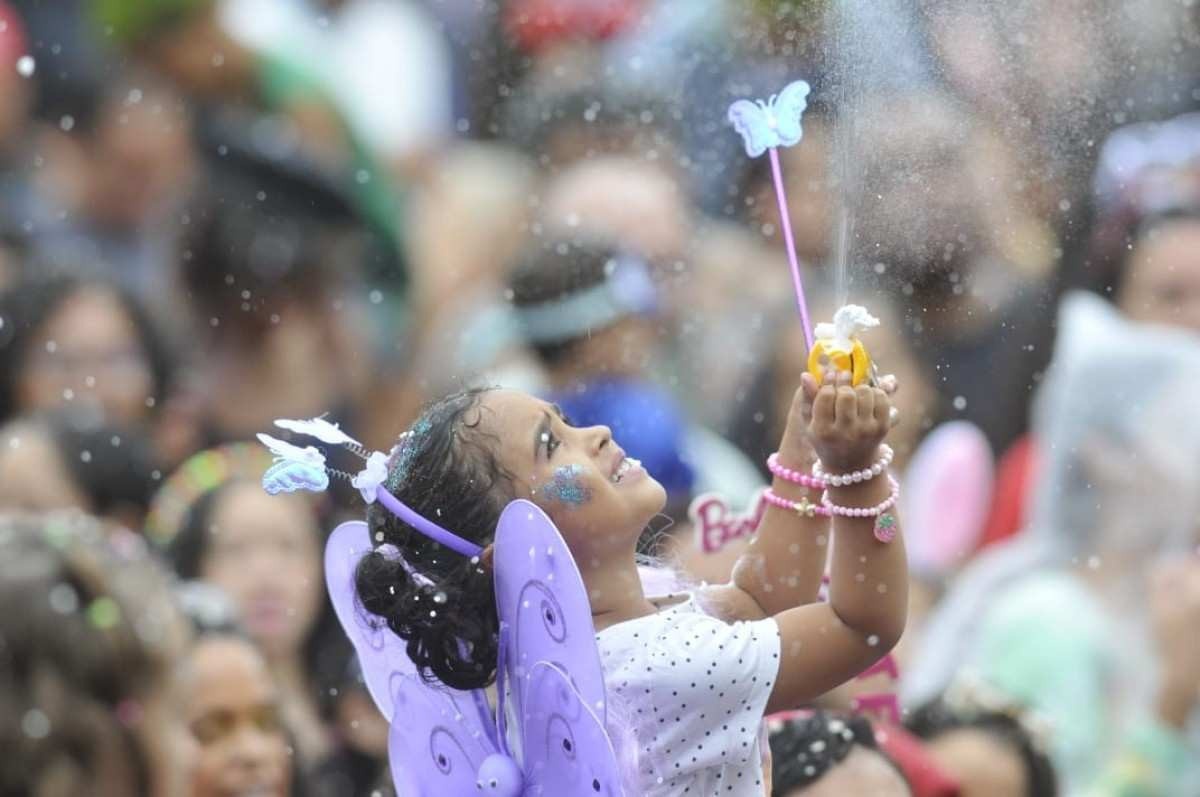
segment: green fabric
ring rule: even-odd
[[[983,620],[977,659],[971,662],[983,679],[1034,710],[1052,724],[1052,756],[1060,773],[1068,783],[1081,783],[1100,769],[1105,750],[1110,747],[1104,735],[1111,724],[1107,716],[1106,685],[1109,656],[1105,639],[1106,622],[1092,597],[1076,579],[1063,575],[1051,574],[1029,578],[1003,593]]]
[[[89,10],[96,25],[117,44],[129,44],[141,41],[195,12],[212,4],[213,0],[91,0]]]
[[[1178,733],[1158,723],[1147,722],[1131,730],[1124,742],[1119,753],[1087,791],[1088,797],[1170,797],[1200,794],[1200,785],[1195,781],[1198,776],[1194,756]]]
[[[1111,624],[1097,600],[1080,580],[1066,573],[1049,573],[1029,578],[1000,595],[982,622],[974,667],[984,680],[1024,703],[1051,723],[1051,755],[1067,794],[1084,794],[1090,797],[1171,797],[1195,794],[1180,785],[1189,775],[1191,754],[1179,734],[1147,720],[1122,735],[1111,712],[1111,685],[1119,675],[1115,670],[1118,651],[1112,649]]]

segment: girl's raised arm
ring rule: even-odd
[[[855,677],[893,647],[903,631],[907,612],[907,560],[897,523],[893,540],[884,544],[874,536],[876,516],[850,517],[836,514],[832,522],[834,543],[829,603],[814,602],[824,566],[830,521],[823,516],[804,517],[797,511],[772,505],[761,525],[757,538],[740,560],[731,587],[716,591],[725,611],[739,619],[774,616],[781,636],[781,664],[768,708],[769,712],[798,706]],[[827,472],[837,474],[869,468],[880,459],[880,445],[889,427],[890,399],[884,390],[868,386],[850,387],[848,374],[827,374],[820,389],[807,373],[797,397],[779,455],[783,466],[806,471],[812,459],[805,442],[806,437]],[[871,509],[888,501],[892,489],[886,473],[866,481],[828,488],[831,501],[837,507]],[[788,502],[817,504],[820,493],[777,478],[772,491]]]
[[[888,652],[901,637],[907,616],[907,559],[897,523],[891,542],[881,542],[875,535],[876,517],[833,517],[834,539],[829,603],[796,607],[775,615],[781,638],[781,662],[768,710],[772,711],[802,704],[852,678]],[[882,389],[865,386],[850,387],[848,374],[827,375],[818,391],[811,382],[805,385],[805,394],[814,394],[808,435],[827,472],[844,473],[869,467],[879,459],[878,449],[889,427],[890,399]],[[890,499],[890,480],[884,475],[863,482],[829,488],[831,502],[838,507],[871,509]]]

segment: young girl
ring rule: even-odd
[[[424,413],[389,459],[387,489],[411,509],[485,548],[480,560],[470,560],[425,537],[376,502],[367,513],[373,541],[397,547],[404,558],[368,553],[359,565],[356,588],[364,606],[408,642],[408,654],[421,670],[454,689],[488,687],[496,676],[498,620],[493,596],[490,547],[501,510],[514,498],[530,498],[553,519],[578,565],[590,600],[610,703],[627,707],[637,745],[639,792],[644,795],[762,795],[764,787],[759,731],[764,712],[797,707],[858,674],[894,645],[904,628],[907,584],[904,549],[898,536],[884,544],[895,486],[886,475],[886,450],[880,447],[889,425],[890,399],[884,389],[849,385],[845,377],[828,372],[820,386],[808,374],[797,394],[776,461],[773,504],[728,584],[665,599],[645,595],[634,554],[638,535],[664,504],[665,490],[621,450],[606,427],[574,428],[553,406],[524,394],[502,390],[472,390],[441,400]],[[821,494],[799,484],[797,471],[811,469],[817,457],[825,474],[860,472],[859,480],[828,488],[828,506],[836,507],[832,528],[835,538],[829,603],[816,603],[830,536],[830,520],[804,509],[821,504]],[[436,589],[433,607],[427,598],[429,580]]]

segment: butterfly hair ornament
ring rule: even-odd
[[[782,91],[765,101],[741,99],[731,104],[728,110],[728,118],[742,138],[747,155],[751,158],[759,158],[765,151],[769,155],[776,194],[794,288],[808,349],[812,350],[814,341],[797,257],[778,151],[779,147],[790,147],[800,142],[803,136],[801,118],[806,109],[810,87],[807,82],[800,80],[789,84]]]
[[[423,676],[408,656],[405,640],[393,633],[383,619],[367,613],[355,592],[355,573],[362,556],[375,553],[400,561],[413,574],[397,547],[389,543],[373,544],[365,521],[342,522],[331,534],[325,549],[325,581],[339,621],[356,649],[369,693],[390,724],[388,747],[394,786],[399,797],[481,794],[504,797],[558,794],[620,796],[630,775],[627,762],[620,762],[608,730],[609,714],[589,602],[578,568],[555,525],[536,504],[518,498],[503,510],[495,530],[492,558],[499,631],[495,711],[483,690],[458,691]],[[330,469],[318,447],[294,445],[265,434],[257,436],[276,458],[262,479],[269,494],[328,488],[331,476],[351,482],[369,505],[376,501],[421,534],[465,557],[481,557],[484,548],[421,516],[395,497],[386,484],[392,457],[404,457],[413,432],[388,454],[370,451],[327,420],[275,421],[280,428],[349,450],[366,463],[357,474]],[[396,467],[412,465],[399,458]]]

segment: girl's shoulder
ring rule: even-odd
[[[663,595],[647,597],[647,600],[658,608],[660,614],[665,611],[673,611],[696,612],[700,611],[696,601],[696,593],[688,591],[668,593]]]
[[[612,625],[597,633],[596,640],[603,659],[653,657],[657,653],[689,649],[693,651],[737,649],[747,646],[778,645],[778,629],[772,619],[750,622],[730,622],[707,611],[703,600],[694,591],[653,597],[649,599],[659,610],[654,613]]]
[[[668,624],[668,620],[682,615],[697,614],[701,613],[692,592],[680,592],[648,597],[648,601],[656,607],[657,611],[643,616],[619,622],[597,631],[596,638],[602,649],[606,646],[628,639],[644,639],[657,635],[651,630]]]

